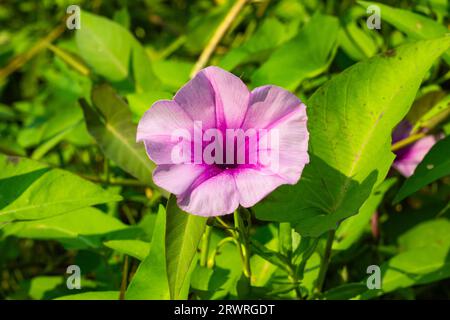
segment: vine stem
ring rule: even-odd
[[[218,27],[206,46],[200,56],[196,63],[191,72],[191,78],[200,70],[206,65],[217,46],[234,20],[247,2],[249,0],[237,0]]]
[[[234,217],[235,227],[238,233],[238,238],[236,239],[239,243],[239,251],[243,265],[243,270],[244,276],[248,279],[248,283],[251,284],[251,278],[250,255],[250,248],[249,243],[248,234],[241,216],[238,209],[234,213]]]
[[[425,137],[426,134],[424,132],[420,132],[409,136],[408,137],[393,144],[391,148],[391,151],[396,151],[405,147],[410,144],[411,144],[424,137]]]
[[[120,291],[119,300],[125,300],[125,294],[127,286],[128,280],[128,276],[129,262],[128,255],[125,255],[122,276]]]
[[[325,279],[329,264],[331,255],[332,247],[335,235],[336,230],[331,230],[328,232],[328,236],[324,253],[321,263],[317,282],[316,289],[316,293],[321,293],[325,280]]]
[[[89,76],[90,74],[90,69],[84,64],[76,58],[74,57],[69,53],[58,47],[53,45],[52,43],[48,43],[47,48],[78,72],[84,76]]]
[[[209,250],[210,239],[211,237],[212,227],[207,225],[205,230],[202,236],[201,247],[200,252],[201,250],[200,261],[200,266],[205,267],[207,266]]]
[[[211,255],[209,255],[207,263],[207,268],[211,269],[214,268],[215,264],[215,261],[216,257],[220,252],[224,245],[228,243],[232,243],[236,245],[237,249],[239,247],[239,243],[236,239],[236,238],[230,236],[219,241],[216,247],[212,252]]]
[[[126,186],[135,187],[148,187],[148,184],[146,184],[134,179],[124,179],[111,177],[107,180],[101,177],[91,175],[81,174],[77,174],[81,177],[85,179],[93,182],[102,183],[110,185]]]
[[[20,68],[27,62],[37,54],[47,47],[49,43],[51,43],[59,37],[66,29],[65,23],[60,24],[46,35],[45,37],[40,40],[25,52],[22,54],[18,55],[11,60],[4,68],[0,69],[0,80],[4,79],[14,72]]]

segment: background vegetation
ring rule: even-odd
[[[450,299],[449,138],[443,138],[428,155],[413,177],[406,179],[390,168],[393,158],[389,138],[392,128],[405,117],[416,129],[409,143],[429,133],[446,137],[450,131],[449,113],[450,43],[444,36],[448,31],[448,0],[383,1],[381,30],[369,30],[366,25],[368,3],[348,0],[248,0],[234,17],[216,47],[211,47],[211,38],[235,4],[235,0],[37,1],[5,0],[0,5],[0,293],[1,299],[120,299],[190,298],[194,299],[281,298],[366,299]],[[295,93],[308,104],[309,127],[315,151],[303,184],[276,192],[273,199],[241,214],[247,231],[236,233],[232,216],[206,221],[181,213],[168,195],[151,184],[152,166],[141,145],[135,143],[136,122],[156,99],[169,98],[188,80],[205,48],[213,49],[207,63],[217,65],[241,77],[251,87],[274,83]],[[81,30],[67,30],[64,19],[67,7],[75,2],[81,7]],[[368,265],[381,265],[383,284],[382,290],[367,290],[366,282]],[[80,290],[69,290],[65,284],[69,265],[79,265],[82,277]],[[250,284],[241,261],[242,246],[252,252],[243,260],[251,266]],[[368,131],[377,120],[374,113],[382,123],[382,128]],[[329,252],[332,258],[325,276]],[[335,233],[328,231],[341,222]]]

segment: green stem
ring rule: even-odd
[[[183,36],[180,36],[173,42],[167,47],[160,52],[157,58],[161,60],[165,59],[177,50],[186,42],[187,38],[185,35],[181,35]]]
[[[239,252],[242,260],[243,266],[243,271],[244,275],[248,280],[249,284],[251,283],[251,279],[250,256],[250,248],[249,243],[248,234],[241,216],[238,209],[234,213],[234,219],[235,227],[238,233],[238,237],[237,241],[239,242]]]
[[[237,238],[237,235],[233,227],[229,226],[226,222],[219,217],[216,217],[215,219],[219,224],[218,228],[219,227],[223,229],[227,232],[232,236],[236,238]]]
[[[104,180],[107,182],[105,183],[109,183],[110,177],[110,171],[109,162],[107,158],[105,156],[103,164],[104,168]]]
[[[419,132],[421,133],[418,133],[411,135],[404,139],[399,141],[392,145],[391,150],[392,151],[396,151],[405,147],[419,140],[424,137],[425,137],[426,134],[423,132]]]
[[[134,187],[148,187],[148,184],[143,183],[137,180],[131,179],[125,179],[110,177],[108,181],[105,179],[97,176],[81,174],[77,174],[81,177],[87,180],[94,182],[111,185],[127,186]]]
[[[306,265],[308,261],[314,253],[317,247],[319,240],[319,238],[315,238],[312,243],[305,251],[302,256],[301,262],[299,264],[297,268],[296,273],[297,276],[300,281],[303,280],[305,271]]]
[[[192,77],[207,64],[211,56],[215,50],[217,46],[230,27],[233,22],[241,11],[248,0],[236,0],[235,4],[230,8],[230,10],[222,21],[217,28],[204,49],[194,67],[191,72],[191,77]]]
[[[207,225],[202,237],[201,244],[200,266],[205,267],[207,266],[208,257],[210,240],[211,236],[212,227],[208,225]]]
[[[224,245],[231,242],[235,244],[238,249],[239,247],[239,242],[233,237],[228,237],[223,239],[217,244],[217,245],[215,249],[214,249],[209,257],[207,264],[207,267],[210,269],[214,268],[215,264],[215,259],[216,257],[220,252]]]
[[[89,76],[90,72],[90,69],[79,60],[71,55],[71,54],[49,43],[47,46],[49,50],[50,50],[57,56],[67,64],[73,68],[81,74],[85,76]]]
[[[292,253],[292,231],[291,224],[287,222],[288,223],[280,223],[279,226],[279,252],[284,255],[290,260]]]
[[[129,264],[129,260],[127,255],[125,255],[124,262],[121,285],[120,289],[119,300],[125,300],[125,294],[127,286],[128,280],[128,274]]]
[[[321,293],[324,283],[330,260],[331,252],[335,234],[335,230],[331,230],[330,232],[329,230],[324,254],[321,263],[316,288],[316,293]]]

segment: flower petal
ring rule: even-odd
[[[234,175],[237,189],[239,193],[240,203],[243,207],[250,207],[254,205],[270,193],[279,186],[283,184],[286,184],[286,180],[277,175],[269,175],[265,174],[260,171],[252,169],[243,169],[241,170],[236,170]]]
[[[206,178],[200,177],[198,178],[202,181],[198,184],[195,183],[189,190],[178,198],[178,204],[180,208],[189,213],[202,216],[218,216],[232,213],[239,207],[239,194],[237,190],[233,176],[226,171],[220,173]],[[210,174],[205,172],[204,174]]]
[[[414,172],[417,166],[423,159],[428,152],[436,142],[438,140],[433,136],[426,136],[410,146],[405,148],[401,156],[396,159],[393,165],[393,167],[399,171],[403,176],[407,177],[411,176]]]
[[[205,167],[199,165],[191,164],[179,164],[177,165],[173,164],[171,165],[160,165],[154,170],[153,175],[153,180],[155,184],[164,189],[176,195],[180,195],[187,191],[200,175],[204,174]]]
[[[250,93],[241,79],[230,73],[217,67],[211,66],[200,71],[196,76],[177,92],[174,99],[195,121],[202,121],[203,127],[205,129],[216,127],[220,129],[231,128],[239,128],[244,118],[250,97]]]
[[[286,90],[276,86],[270,85],[256,88],[251,92],[250,104],[242,127],[245,131],[250,128],[259,129],[270,129],[275,127],[280,123],[284,122],[295,111],[300,111],[304,117],[305,122],[306,120],[306,107],[295,95]]]
[[[173,132],[179,129],[193,129],[193,121],[175,101],[171,100],[159,100],[153,104],[151,108],[145,113],[139,122],[137,132],[137,141],[148,140],[158,136],[171,136]]]
[[[183,144],[191,140],[193,128],[193,123],[189,116],[185,113],[177,103],[171,100],[161,100],[154,103],[152,107],[146,112],[139,122],[137,132],[137,141],[144,141],[148,155],[157,164],[173,164],[171,153],[174,147],[180,143],[179,139],[174,139],[179,132],[186,132],[186,138],[181,141]]]
[[[299,179],[305,165],[309,163],[308,148],[309,134],[307,128],[307,123],[306,106],[294,95],[288,91],[275,86],[263,86],[252,91],[251,103],[243,126],[245,130],[252,128],[268,130],[265,136],[266,140],[260,137],[258,144],[258,158],[261,159],[261,154],[265,152],[270,162],[263,165],[263,169],[278,175],[288,183],[295,184]],[[277,137],[278,145],[273,145],[271,137]]]
[[[200,71],[194,78],[187,83],[178,91],[174,97],[174,100],[179,104],[189,117],[195,121],[201,121],[204,129],[215,127],[215,96],[214,91],[209,81],[204,72]]]
[[[269,134],[273,134],[274,129],[278,131],[278,142],[279,140],[278,147],[269,151],[271,162],[269,168],[273,172],[277,174],[291,184],[297,183],[300,178],[302,172],[305,165],[309,163],[308,147],[309,135],[306,124],[306,116],[301,108],[291,113],[291,115],[282,123],[278,124],[276,128],[272,128],[269,132]],[[260,153],[263,151],[261,147],[258,151]],[[260,141],[260,148],[261,146],[261,139]]]

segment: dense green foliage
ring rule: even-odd
[[[450,97],[450,68],[449,5],[447,0],[381,1],[268,0],[246,1],[212,52],[207,64],[217,65],[241,77],[250,88],[271,83],[292,91],[307,104],[310,160],[297,186],[282,186],[253,208],[239,210],[239,214],[207,219],[180,211],[173,196],[156,186],[151,178],[154,165],[147,157],[144,146],[136,143],[137,121],[156,99],[169,99],[189,79],[202,52],[211,44],[210,40],[236,0],[151,0],[77,1],[81,11],[79,31],[66,28],[66,9],[73,1],[7,1],[0,3],[0,299],[226,299],[249,298],[284,299],[422,299],[450,299]],[[440,139],[408,179],[391,168],[398,145],[392,147],[391,133],[404,118],[413,125],[409,143],[431,133]],[[371,30],[366,25],[368,5],[377,4],[381,11],[381,30]],[[367,287],[367,268],[373,264],[381,267],[381,289],[372,290]],[[81,272],[81,290],[67,288],[68,266],[79,265]]]

